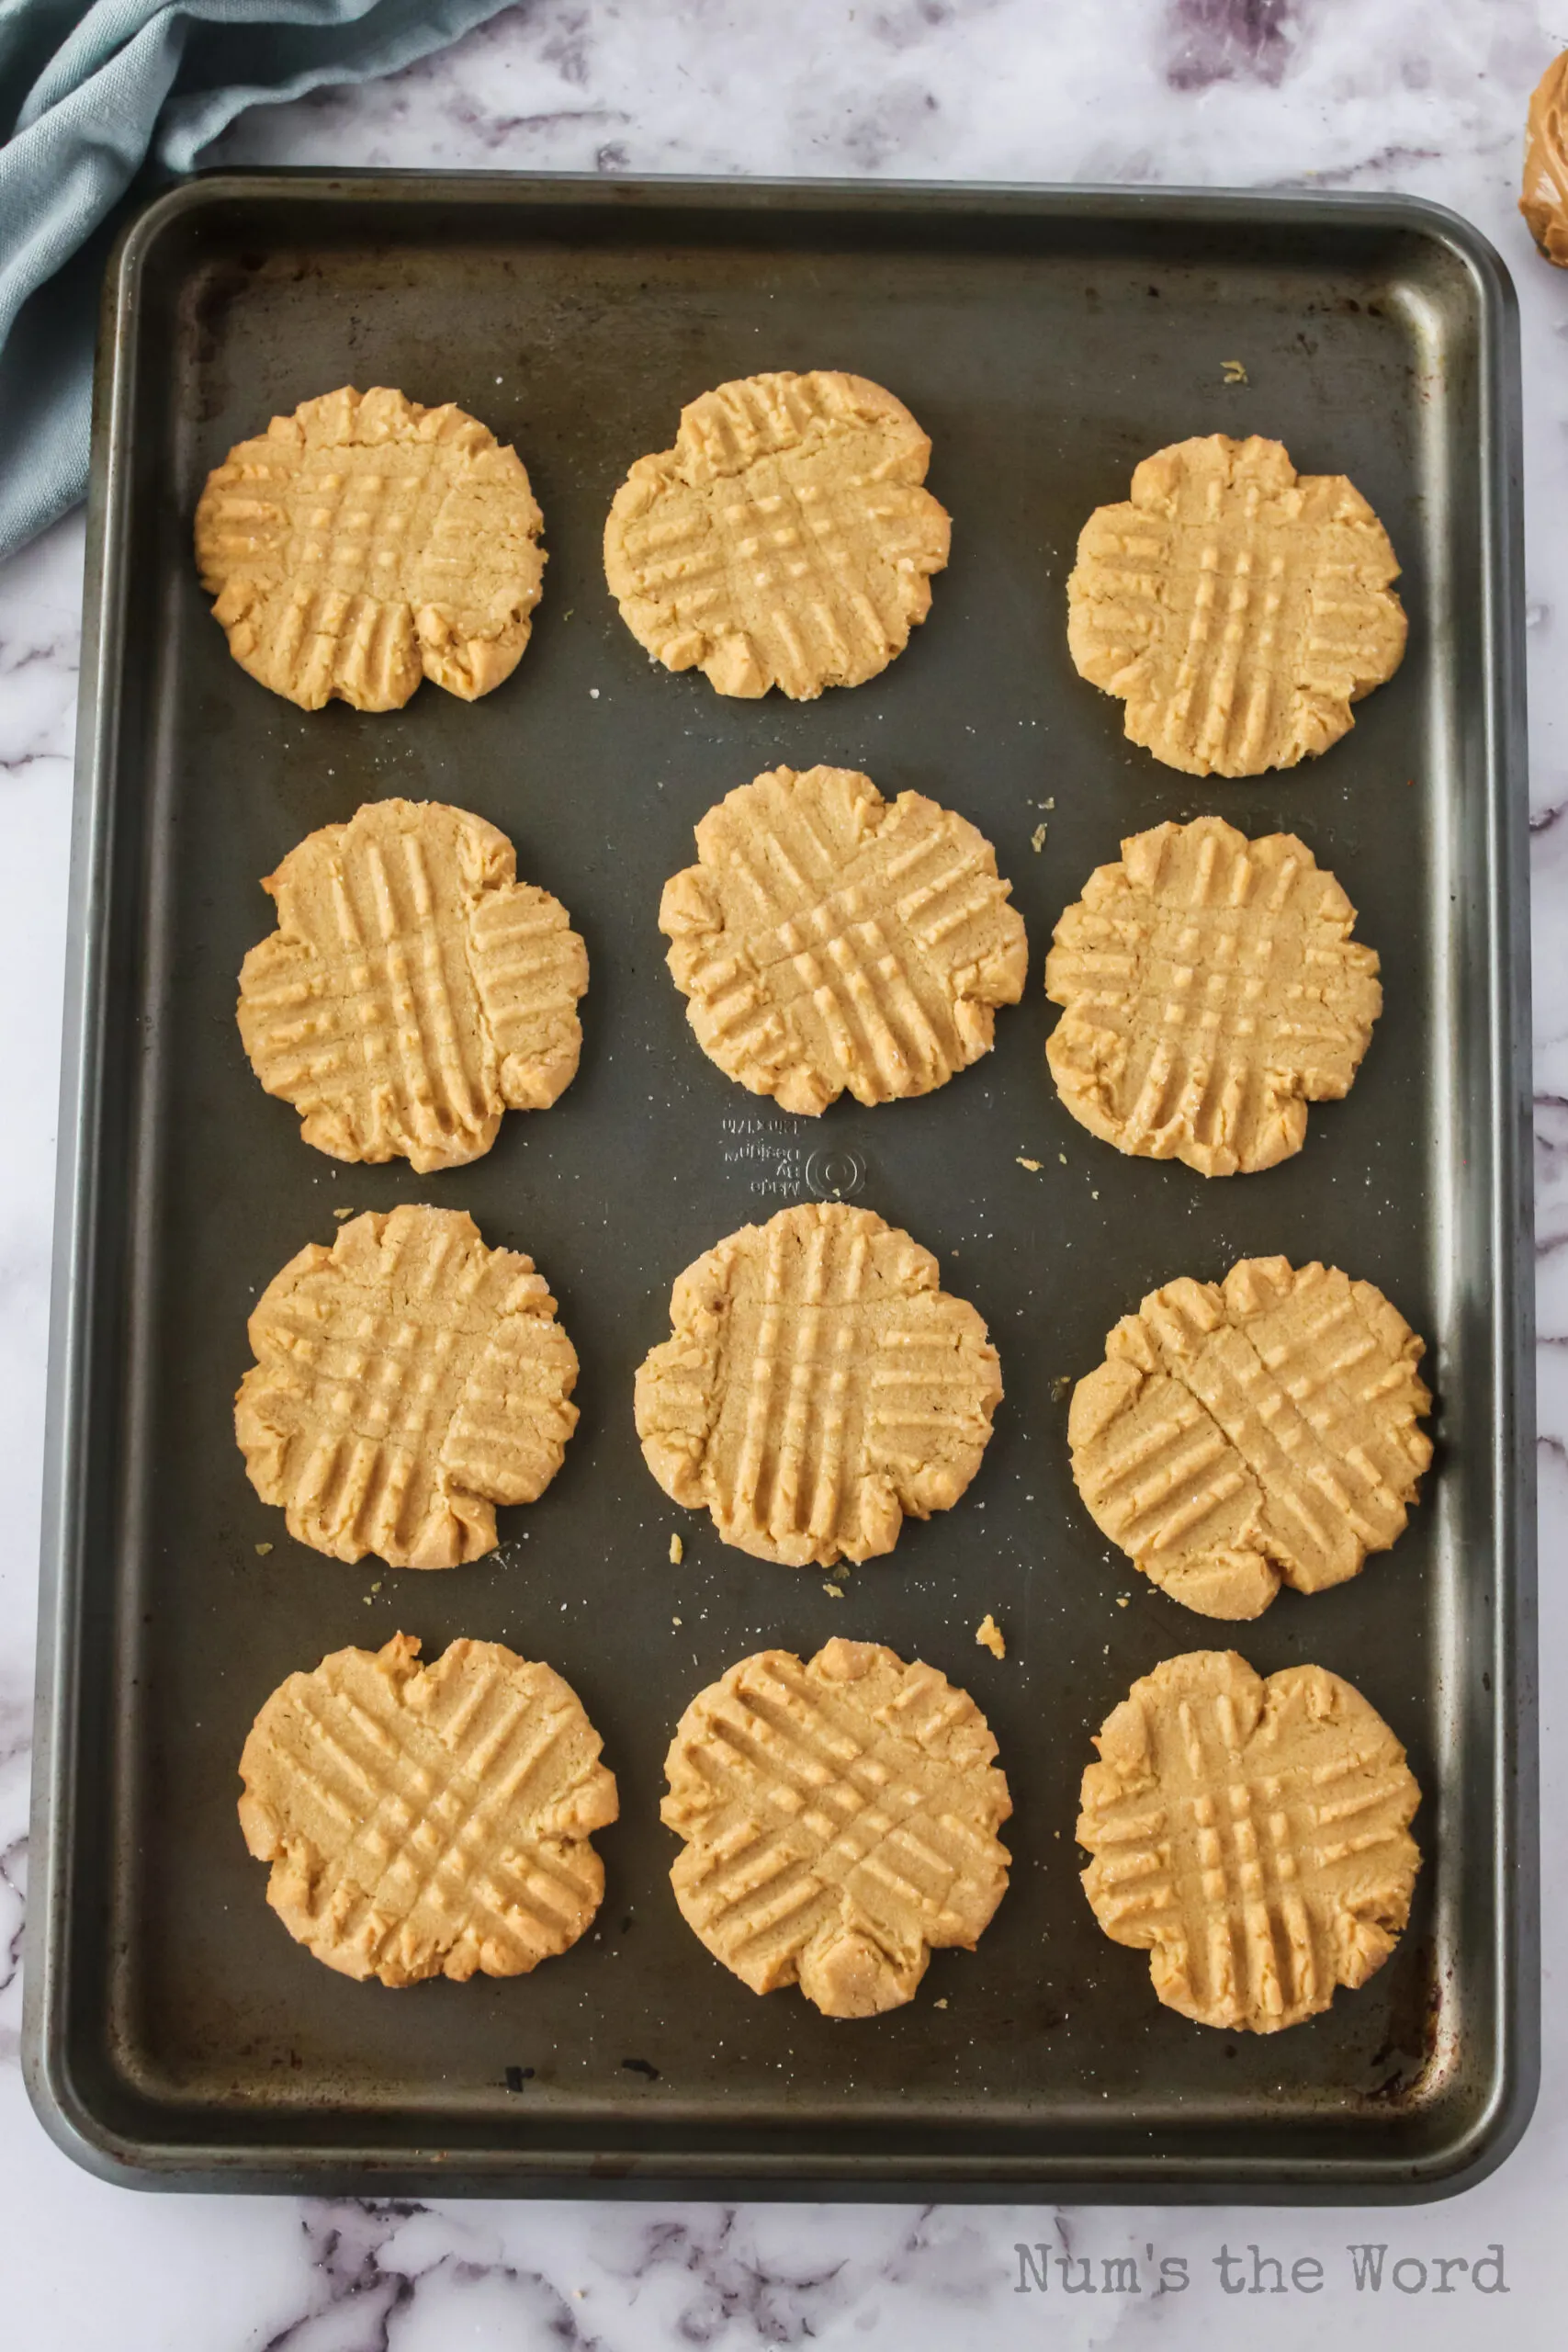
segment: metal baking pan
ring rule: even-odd
[[[116,2180],[176,2186],[818,2193],[1418,2199],[1474,2181],[1523,2129],[1537,2073],[1526,915],[1517,353],[1509,282],[1485,241],[1451,215],[1405,198],[299,175],[211,176],[163,196],[127,233],[108,278],[94,464],[51,1396],[28,2074],[43,2120],[73,2154]],[[564,1671],[601,1727],[623,1794],[597,1931],[528,1979],[389,1993],[334,1977],[286,1937],[235,1826],[236,1758],[258,1703],[290,1669],[402,1627],[434,1654],[458,1633],[503,1639]],[[1015,1798],[1013,1886],[976,1955],[939,1954],[915,2004],[873,2023],[829,2025],[793,1993],[758,2000],[705,1954],[675,1912],[657,1811],[670,1729],[693,1691],[765,1643],[809,1653],[834,1633],[882,1639],[969,1686],[993,1722]],[[1418,1903],[1397,1955],[1366,1989],[1278,2039],[1201,2030],[1155,2003],[1142,1959],[1103,1939],[1077,1885],[1076,1792],[1092,1730],[1139,1672],[1229,1633],[1262,1671],[1310,1658],[1350,1675],[1404,1738],[1424,1790]],[[1268,1251],[1335,1261],[1382,1284],[1430,1342],[1439,1460],[1408,1533],[1357,1581],[1232,1630],[1190,1616],[1106,1552],[1071,1487],[1061,1385],[1148,1286]],[[680,1269],[737,1224],[835,1186],[915,1232],[990,1322],[1008,1394],[970,1495],[829,1594],[823,1577],[748,1559],[665,1502],[639,1459],[630,1391]],[[432,1180],[323,1159],[246,1069],[231,1012],[241,956],[272,921],[257,882],[308,830],[390,793],[450,798],[500,823],[587,937],[592,971],[581,1075],[548,1115],[511,1117],[489,1158]],[[246,1484],[230,1419],[254,1293],[333,1213],[423,1197],[469,1209],[489,1238],[535,1253],[582,1358],[581,1421],[561,1475],[486,1561],[444,1576],[344,1567],[294,1544]],[[955,804],[994,840],[1031,933],[1032,983],[988,1059],[926,1101],[797,1121],[731,1086],[690,1040],[654,917],[705,808],[764,767],[827,760]],[[1388,1006],[1352,1096],[1317,1110],[1300,1157],[1247,1181],[1122,1159],[1070,1122],[1045,1078],[1042,960],[1055,916],[1129,831],[1213,808],[1253,831],[1293,828],[1347,883],[1382,960]],[[401,715],[300,714],[240,673],[197,586],[189,523],[205,470],[271,414],[346,380],[462,403],[521,447],[547,519],[547,595],[521,672],[472,707],[425,686]],[[934,438],[931,485],[954,516],[953,560],[908,653],[873,684],[807,705],[736,702],[650,665],[615,614],[600,570],[602,520],[631,458],[669,444],[682,402],[724,379],[779,366],[849,368],[896,388]],[[1121,710],[1071,672],[1063,592],[1078,526],[1156,446],[1213,428],[1280,436],[1303,469],[1348,470],[1390,526],[1413,626],[1404,665],[1323,761],[1247,783],[1193,782],[1124,743]],[[1010,1631],[1005,1665],[974,1645],[987,1609]]]

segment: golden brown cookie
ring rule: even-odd
[[[326,1657],[313,1671],[294,1673],[265,1701],[243,1746],[239,1816],[250,1853],[272,1865],[266,1897],[291,1935],[332,1969],[395,1987],[433,1977],[518,1976],[574,1943],[592,1921],[604,1894],[604,1866],[588,1839],[618,1817],[615,1780],[599,1761],[601,1742],[571,1688],[554,1671],[494,1643],[458,1638],[428,1668],[417,1664],[421,1642],[398,1634],[378,1652],[350,1647]]]
[[[488,693],[513,673],[527,643],[546,558],[537,542],[544,525],[521,459],[481,424],[450,403],[428,410],[394,390],[341,389],[273,419],[265,434],[239,444],[209,477],[196,513],[195,545],[200,576],[238,662],[264,685],[312,711],[336,696],[365,711],[404,706],[424,676],[465,700]]]
[[[1080,675],[1126,702],[1125,734],[1168,764],[1194,775],[1253,775],[1324,752],[1353,725],[1350,704],[1393,675],[1403,656],[1407,621],[1391,584],[1400,571],[1386,533],[1368,503],[1345,476],[1298,476],[1282,445],[1253,435],[1243,442],[1219,434],[1163,447],[1135,468],[1130,502],[1097,508],[1082,530],[1068,589],[1068,647]]]
[[[1550,64],[1531,96],[1527,127],[1527,151],[1520,209],[1542,257],[1561,267],[1568,267],[1568,52],[1567,49]]]
[[[989,843],[968,820],[910,791],[890,805],[863,774],[819,765],[801,775],[784,767],[728,794],[695,827],[700,863],[674,876],[663,889],[659,925],[672,943],[667,958],[701,1046],[728,1076],[794,1113],[815,1116],[847,1090],[866,1105],[931,1091],[992,1048],[996,1006],[1019,1001],[1027,974],[1027,939]]]
[[[662,1820],[688,1842],[670,1874],[682,1916],[712,1954],[758,1994],[794,1983],[828,2017],[873,2017],[911,2000],[936,1946],[974,1947],[1006,1892],[1010,1857],[995,1834],[1013,1810],[992,1734],[976,1703],[929,1665],[907,1665],[887,1647],[834,1638],[806,1665],[789,1652],[771,1650],[740,1661],[687,1707],[669,1751]]]
[[[554,1102],[577,1072],[581,1034],[575,1004],[588,986],[587,953],[564,908],[548,892],[515,879],[515,854],[507,837],[478,817],[441,804],[390,800],[362,806],[351,821],[311,832],[261,885],[277,903],[278,928],[244,957],[237,1017],[243,1046],[264,1087],[300,1111],[304,1140],[343,1160],[380,1162],[402,1155],[421,1174],[465,1163],[491,1148],[505,1109],[542,1109]]]
[[[1256,1618],[1285,1584],[1310,1594],[1358,1575],[1368,1554],[1393,1544],[1432,1454],[1419,1422],[1432,1401],[1416,1370],[1425,1347],[1381,1291],[1335,1270],[1273,1258],[1241,1261],[1220,1285],[1181,1278],[1151,1294],[1109,1334],[1105,1363],[1076,1385],[1067,1419],[1074,1477],[1095,1522],[1154,1583],[1206,1617]]]
[[[1206,1176],[1260,1171],[1301,1149],[1310,1102],[1342,1098],[1348,1091],[1382,1005],[1377,953],[1350,938],[1357,912],[1340,886],[1294,835],[1275,834],[1253,842],[1215,816],[1180,825],[1168,822],[1122,842],[1122,859],[1091,874],[1084,897],[1062,914],[1046,963],[1046,993],[1066,1011],[1047,1044],[1047,1060],[1065,1105],[1084,1126],[1134,1157],[1177,1158]]]
[[[1113,1941],[1151,1951],[1151,1981],[1160,2001],[1196,2021],[1234,2030],[1278,2031],[1327,2008],[1338,1985],[1359,1986],[1384,1962],[1407,1920],[1421,1853],[1406,1828],[1421,1800],[1402,1746],[1372,1706],[1349,1684],[1317,1666],[1294,1667],[1263,1679],[1235,1652],[1198,1651],[1167,1660],[1135,1683],[1094,1739],[1101,1759],[1084,1772],[1077,1838],[1094,1857],[1082,1880],[1099,1924]]]
[[[951,526],[944,510],[923,485],[931,444],[901,401],[874,383],[834,371],[766,374],[724,384],[683,408],[674,447],[638,459],[615,496],[605,528],[605,576],[628,628],[651,656],[673,671],[700,667],[720,694],[755,698],[776,685],[792,699],[815,699],[827,685],[857,685],[884,670],[930,609],[930,576],[947,564]]]
[[[636,1421],[646,1462],[661,1487],[678,1504],[707,1507],[723,1541],[754,1555],[795,1566],[863,1560],[892,1550],[907,1514],[922,1519],[956,1502],[976,1473],[1002,1394],[998,1358],[977,1310],[940,1289],[940,1268],[930,1252],[871,1212],[844,1204],[796,1205],[729,1236],[682,1272],[671,1295],[672,1338],[651,1350],[636,1377]]]
[[[407,1205],[345,1223],[331,1249],[310,1243],[268,1284],[248,1322],[256,1363],[244,1376],[236,1399],[235,1430],[252,1483],[265,1501],[285,1506],[290,1533],[317,1549],[351,1563],[371,1551],[394,1567],[446,1568],[480,1556],[497,1544],[495,1505],[534,1501],[555,1476],[579,1415],[570,1400],[579,1369],[573,1346],[556,1320],[556,1302],[526,1255],[487,1246],[467,1213]]]

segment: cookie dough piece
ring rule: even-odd
[[[1152,1984],[1160,2001],[1195,2021],[1233,2030],[1278,2031],[1328,2008],[1337,1986],[1360,1986],[1387,1959],[1407,1920],[1421,1853],[1407,1830],[1421,1793],[1390,1726],[1352,1686],[1318,1666],[1294,1667],[1263,1679],[1235,1652],[1198,1651],[1167,1660],[1135,1683],[1094,1739],[1101,1759],[1084,1772],[1077,1838],[1094,1856],[1082,1880],[1097,1920],[1111,1940],[1149,1951]]]
[[[1350,938],[1357,912],[1341,887],[1294,835],[1275,834],[1253,842],[1216,816],[1168,824],[1123,841],[1122,859],[1091,874],[1084,897],[1061,916],[1046,962],[1046,993],[1066,1011],[1047,1044],[1047,1061],[1065,1105],[1082,1125],[1131,1156],[1179,1159],[1207,1177],[1261,1171],[1301,1149],[1310,1102],[1347,1095],[1382,1005],[1377,953]]]
[[[1105,1363],[1076,1385],[1067,1418],[1073,1475],[1093,1520],[1151,1580],[1189,1608],[1210,1618],[1253,1619],[1271,1603],[1282,1582],[1309,1594],[1357,1576],[1370,1552],[1390,1548],[1403,1531],[1432,1445],[1419,1424],[1432,1400],[1416,1370],[1425,1347],[1379,1289],[1314,1262],[1299,1269],[1274,1258],[1241,1261],[1219,1285],[1181,1278],[1151,1294],[1108,1335]]]
[[[753,1555],[795,1566],[863,1560],[893,1549],[907,1514],[923,1519],[958,1500],[977,1471],[1002,1392],[998,1358],[977,1310],[941,1290],[938,1261],[908,1236],[863,1208],[812,1203],[731,1234],[682,1272],[671,1294],[672,1337],[651,1351],[636,1376],[636,1424],[646,1461],[663,1490],[681,1505],[707,1507],[722,1540]]]
[[[605,578],[629,629],[652,656],[672,671],[700,667],[719,694],[756,698],[775,685],[795,700],[815,699],[827,685],[857,685],[883,671],[930,609],[930,577],[948,562],[950,518],[924,484],[931,443],[898,399],[865,379],[832,371],[771,373],[724,384],[683,409],[674,447],[638,459],[615,496],[605,528]]]
[[[727,1075],[793,1113],[815,1116],[847,1090],[865,1105],[930,1092],[992,1048],[996,1006],[1019,1001],[1027,974],[1027,939],[989,843],[966,820],[910,791],[889,804],[863,774],[820,766],[801,774],[782,767],[731,793],[695,827],[700,863],[674,876],[663,889],[659,925],[672,943],[667,958],[700,1045]]]
[[[197,509],[194,541],[200,577],[237,662],[265,686],[311,711],[336,696],[367,712],[400,708],[424,677],[470,701],[500,685],[516,666],[527,643],[546,558],[537,543],[544,526],[520,458],[481,424],[450,403],[426,409],[394,390],[342,388],[273,419],[265,434],[238,444],[209,475]]]
[[[1130,502],[1097,508],[1083,528],[1068,588],[1068,646],[1079,674],[1126,703],[1125,734],[1168,765],[1193,775],[1253,775],[1324,752],[1353,725],[1350,704],[1393,675],[1404,651],[1406,616],[1390,584],[1400,572],[1388,536],[1368,503],[1344,475],[1300,476],[1279,442],[1215,435],[1163,447],[1135,468]]]
[[[349,1563],[372,1551],[392,1566],[443,1569],[480,1556],[497,1544],[495,1506],[536,1500],[557,1473],[579,1413],[570,1401],[579,1365],[546,1283],[525,1254],[487,1246],[467,1213],[407,1205],[345,1223],[331,1249],[310,1243],[268,1283],[247,1325],[256,1359],[236,1395],[235,1430],[252,1482],[265,1501],[284,1506],[291,1535]]]
[[[263,1704],[241,1757],[240,1823],[251,1854],[272,1864],[266,1898],[292,1936],[328,1966],[352,1977],[400,1987],[431,1977],[518,1976],[574,1943],[592,1920],[604,1894],[604,1868],[589,1837],[618,1817],[615,1779],[599,1761],[601,1742],[571,1688],[547,1666],[527,1661],[500,1644],[458,1638],[428,1668],[418,1664],[421,1643],[400,1633],[378,1652],[350,1647],[326,1657],[313,1671],[293,1673]]]
[[[995,1834],[1013,1810],[992,1734],[975,1702],[926,1664],[907,1665],[884,1645],[834,1639],[806,1664],[787,1651],[771,1650],[740,1661],[687,1707],[669,1752],[662,1821],[688,1841],[670,1874],[682,1916],[712,1954],[760,1995],[794,1983],[829,2018],[873,2017],[911,2000],[936,1946],[974,1948],[1007,1890],[1010,1856]]]
[[[395,799],[362,806],[351,821],[311,832],[261,885],[277,903],[278,929],[247,954],[241,973],[238,1023],[245,1050],[264,1087],[301,1112],[303,1139],[341,1160],[378,1162],[404,1156],[421,1174],[465,1163],[489,1151],[505,1110],[547,1108],[576,1075],[582,1035],[575,1004],[588,986],[587,951],[558,900],[516,877],[513,846],[496,828],[460,808]]]
[[[1547,69],[1532,96],[1528,117],[1528,143],[1520,209],[1543,258],[1561,267],[1568,267],[1568,51],[1562,51]]]

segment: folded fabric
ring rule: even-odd
[[[294,98],[318,86],[383,76],[436,50],[499,11],[507,0],[0,0],[0,560],[21,546],[85,494],[97,284],[121,197],[146,164],[180,174],[244,107]]]

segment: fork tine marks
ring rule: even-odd
[[[989,845],[964,820],[911,793],[888,805],[866,776],[824,766],[801,774],[782,768],[728,794],[696,827],[701,862],[667,884],[659,919],[671,944],[667,961],[705,1052],[738,1081],[814,1114],[846,1089],[866,1104],[931,1091],[990,1048],[994,1008],[1019,1001],[1027,973],[1027,941]]]
[[[325,827],[297,846],[270,881],[280,927],[244,960],[239,1011],[242,1037],[263,1085],[300,1110],[308,1138],[348,1159],[407,1157],[420,1173],[464,1163],[489,1149],[505,1107],[547,1108],[575,1073],[581,1039],[575,1002],[587,986],[586,953],[563,908],[544,891],[514,882],[512,846],[492,828],[463,810],[393,799],[364,806],[348,824]]]

